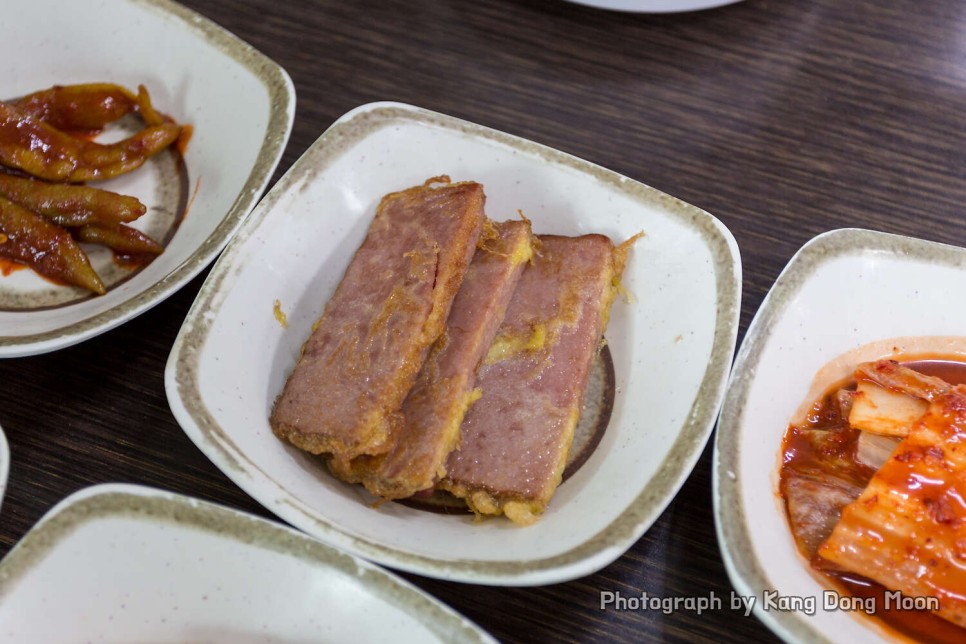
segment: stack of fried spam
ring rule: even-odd
[[[626,256],[626,246],[617,247],[603,235],[572,237],[533,235],[526,219],[497,223],[485,218],[483,186],[473,182],[451,183],[447,177],[435,177],[422,185],[384,196],[363,242],[303,348],[301,357],[277,399],[270,420],[275,435],[310,453],[325,455],[331,472],[385,499],[401,499],[435,487],[461,497],[476,514],[504,514],[518,524],[531,524],[542,513],[560,482],[579,416],[590,369],[599,349]]]

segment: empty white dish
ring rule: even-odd
[[[678,13],[715,8],[735,3],[740,0],[569,0],[576,3],[603,9],[636,13]]]
[[[0,430],[0,510],[2,510],[2,503],[6,488],[10,465],[10,455],[8,443],[1,427]]]
[[[79,491],[52,508],[0,563],[0,635],[6,641],[57,642],[97,641],[206,642],[383,642],[387,641],[494,642],[471,622],[416,588],[377,567],[326,546],[295,531],[240,512],[187,497],[143,487],[116,484],[98,486]]]

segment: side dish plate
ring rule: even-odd
[[[82,490],[56,505],[0,563],[0,630],[9,641],[344,641],[383,641],[494,642],[474,624],[410,584],[366,562],[337,551],[288,528],[234,510],[150,488],[125,485],[103,485]]]
[[[695,11],[715,8],[735,3],[740,0],[569,0],[576,3],[603,9],[636,13],[675,13]]]
[[[48,352],[95,336],[141,313],[171,295],[205,267],[223,247],[257,201],[279,161],[291,130],[295,104],[294,87],[284,70],[256,50],[198,14],[168,0],[109,0],[92,4],[39,0],[17,4],[14,14],[0,24],[0,97],[9,99],[57,84],[112,82],[134,88],[143,83],[151,93],[155,106],[193,129],[184,157],[186,176],[174,154],[165,150],[138,172],[96,185],[139,197],[150,208],[142,226],[163,241],[173,232],[164,254],[128,279],[106,252],[91,258],[99,272],[107,271],[106,282],[115,286],[104,296],[82,295],[70,287],[54,286],[28,269],[0,276],[0,358]]]
[[[393,567],[440,578],[487,584],[528,585],[551,583],[588,574],[619,558],[659,516],[690,472],[708,438],[720,402],[735,343],[741,279],[737,247],[727,228],[707,213],[632,180],[566,154],[497,131],[410,106],[376,102],[345,114],[306,152],[257,208],[211,273],[192,308],[175,343],[166,370],[166,387],[172,410],[187,434],[226,475],[278,516],[326,543]],[[599,231],[619,242],[642,230],[647,235],[635,245],[622,281],[632,297],[615,303],[606,336],[614,359],[616,394],[610,425],[587,463],[560,487],[548,510],[536,524],[523,529],[502,518],[475,522],[472,516],[436,514],[389,502],[373,509],[371,496],[330,476],[321,461],[274,438],[268,423],[269,412],[315,322],[361,241],[382,195],[443,174],[484,184],[489,217],[508,220],[522,211],[538,232],[576,235]]]
[[[2,503],[6,488],[10,465],[10,455],[8,443],[1,427],[0,430],[0,510],[2,510]]]
[[[871,231],[849,229],[829,232],[809,241],[790,261],[758,310],[738,353],[716,433],[714,463],[714,506],[719,543],[729,575],[739,594],[756,597],[755,614],[780,636],[791,641],[865,641],[881,632],[879,626],[856,611],[823,610],[824,590],[796,549],[778,490],[777,472],[784,432],[804,401],[816,399],[823,388],[813,381],[821,369],[844,354],[856,355],[855,363],[901,353],[940,350],[951,344],[946,338],[964,335],[962,321],[966,306],[955,294],[966,291],[966,249]],[[764,593],[770,593],[776,607],[780,598],[799,598],[796,611],[769,610]]]

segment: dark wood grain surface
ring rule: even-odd
[[[776,276],[797,249],[817,233],[839,227],[864,227],[966,246],[962,204],[966,201],[966,4],[959,0],[881,0],[864,2],[751,0],[708,12],[658,16],[616,14],[551,0],[328,2],[189,0],[188,4],[266,53],[290,72],[299,95],[294,129],[276,177],[294,162],[329,124],[349,109],[374,100],[401,100],[545,143],[637,179],[712,212],[731,229],[741,249],[744,274],[741,332],[745,329]],[[115,330],[77,346],[41,356],[0,361],[0,418],[14,457],[0,523],[1,556],[56,502],[78,489],[101,482],[124,481],[165,488],[267,516],[267,512],[221,474],[184,435],[168,409],[161,376],[169,350],[204,275],[154,309]],[[711,502],[711,451],[709,447],[677,498],[645,536],[620,559],[593,576],[554,586],[518,589],[479,587],[406,576],[504,641],[591,640],[746,640],[772,637],[756,619],[725,608],[707,613],[599,610],[600,591],[661,596],[727,596],[731,589],[716,543]]]

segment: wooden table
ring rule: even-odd
[[[294,130],[276,176],[289,167],[331,122],[353,107],[375,100],[399,100],[477,122],[555,147],[637,179],[710,211],[732,230],[741,248],[744,270],[742,333],[783,265],[804,242],[825,229],[860,226],[966,246],[961,206],[966,200],[966,8],[960,0],[854,2],[751,0],[708,12],[662,16],[616,14],[551,0],[328,2],[189,0],[188,4],[257,47],[286,68],[296,82],[298,101]],[[100,482],[125,481],[165,488],[267,516],[267,512],[221,474],[184,435],[168,409],[161,377],[170,347],[204,276],[154,309],[119,328],[80,345],[43,356],[0,361],[0,418],[14,458],[0,524],[1,556],[53,505],[73,491]],[[678,497],[644,537],[620,559],[597,574],[565,584],[519,589],[475,587],[405,575],[503,640],[769,639],[770,634],[756,619],[725,608],[707,613],[599,610],[600,591],[661,596],[726,596],[731,589],[716,543],[711,503],[711,451],[709,446]]]

